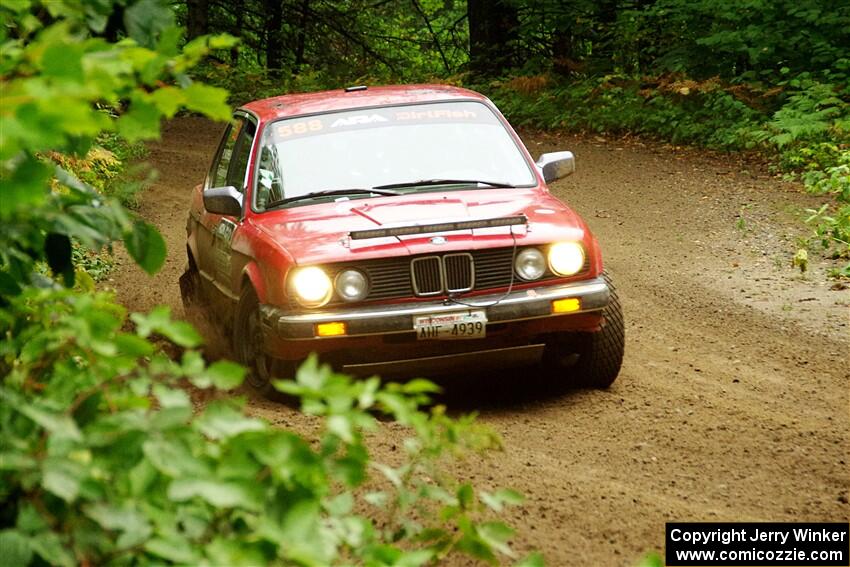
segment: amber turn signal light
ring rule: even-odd
[[[579,298],[565,298],[552,301],[552,313],[567,313],[579,311],[581,308],[581,303]]]
[[[342,322],[329,322],[327,323],[320,323],[315,325],[315,334],[319,337],[325,337],[342,336],[347,333],[346,323]]]

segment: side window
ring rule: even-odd
[[[221,151],[211,173],[209,188],[221,187],[226,185],[227,173],[230,164],[235,142],[238,136],[238,129],[232,125],[228,125],[223,138],[223,143]]]
[[[236,188],[239,192],[244,192],[246,181],[247,170],[253,141],[256,131],[256,127],[251,121],[243,119],[242,126],[236,136],[235,143],[232,148],[229,167],[227,171],[226,181],[225,185],[230,185]]]

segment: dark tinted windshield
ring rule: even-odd
[[[454,102],[364,109],[288,119],[273,123],[265,129],[260,157],[256,205],[261,210],[270,202],[314,192],[350,188],[364,188],[437,179],[480,180],[518,186],[535,185],[533,173],[516,143],[494,113],[486,105],[475,102]],[[405,191],[434,190],[433,186],[410,187]],[[308,199],[297,204],[310,204]]]

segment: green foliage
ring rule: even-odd
[[[828,69],[839,59],[847,57],[847,31],[850,26],[850,8],[844,2],[824,2],[820,0],[749,0],[735,3],[719,2],[715,0],[657,0],[644,9],[631,12],[635,17],[646,20],[645,26],[656,31],[647,40],[656,47],[655,71],[683,71],[700,78],[718,75],[727,78],[741,78],[748,81],[775,81],[783,71],[820,71]]]
[[[55,152],[50,152],[49,156],[54,163],[100,194],[116,198],[123,206],[132,207],[137,205],[139,192],[146,185],[146,180],[129,180],[127,176],[133,173],[133,168],[128,167],[129,161],[141,159],[147,153],[143,143],[129,144],[117,135],[104,133],[98,136],[92,148],[82,158],[76,158]],[[111,248],[107,246],[97,250],[91,249],[81,244],[78,239],[72,238],[72,258],[74,266],[79,270],[83,270],[97,282],[105,280],[116,265]]]
[[[791,91],[784,99],[784,103],[771,117],[763,129],[753,129],[748,133],[756,142],[767,143],[781,152],[796,144],[797,148],[806,147],[812,143],[822,143],[826,138],[834,142],[842,138],[846,141],[850,141],[850,104],[838,96],[842,92],[835,85],[807,81],[805,88]],[[850,95],[850,90],[842,94]]]
[[[839,152],[835,165],[828,167],[823,171],[814,169],[803,174],[803,179],[808,191],[815,194],[829,194],[835,197],[838,205],[825,204],[816,210],[808,209],[809,216],[805,221],[814,226],[813,240],[819,243],[822,249],[830,252],[835,257],[850,258],[850,150],[845,149]],[[850,278],[850,262],[841,269],[836,271],[836,275]]]
[[[144,0],[145,16],[128,9],[124,16],[128,37],[117,44],[92,35],[103,30],[113,6],[109,3],[82,6],[74,2],[19,2],[0,6],[0,15],[6,24],[0,30],[4,56],[2,66],[4,96],[0,104],[3,132],[0,142],[0,181],[4,186],[4,197],[0,202],[0,218],[5,226],[0,238],[0,279],[4,293],[16,293],[30,278],[35,261],[45,260],[53,272],[69,282],[74,279],[71,239],[91,252],[77,250],[76,258],[91,260],[97,276],[102,248],[114,239],[124,239],[131,254],[149,271],[155,271],[164,259],[164,243],[158,234],[123,208],[110,189],[123,169],[121,159],[103,145],[118,149],[128,158],[137,153],[132,142],[158,136],[160,119],[174,114],[180,108],[191,108],[215,118],[229,117],[225,91],[193,83],[184,72],[209,52],[210,39],[200,38],[178,51],[179,29],[162,26],[169,21],[170,9],[160,1]],[[175,82],[179,87],[164,85],[163,81]]]
[[[819,168],[815,168],[803,174],[803,180],[810,192],[816,194],[834,194],[841,202],[850,203],[850,149],[845,149],[838,152],[830,161],[834,163],[823,171]]]
[[[227,90],[233,105],[241,105],[252,101],[288,93],[294,93],[324,90],[336,85],[335,81],[326,75],[304,69],[300,74],[279,79],[274,77],[266,70],[242,66],[232,67],[230,65],[205,63],[200,65],[193,74],[196,78],[221,87]]]
[[[102,150],[103,155],[115,161],[106,171],[97,170],[95,175],[82,175],[74,171],[80,179],[97,189],[100,193],[117,199],[124,206],[130,208],[138,207],[141,193],[153,179],[153,173],[145,171],[141,162],[148,154],[146,146],[142,142],[130,143],[115,133],[103,133],[97,137],[93,150],[99,154],[98,150]],[[98,182],[102,183],[102,187],[98,187]]]
[[[662,558],[659,554],[652,552],[654,553],[647,554],[637,565],[637,567],[663,567],[664,562]]]
[[[282,390],[302,396],[305,411],[322,419],[321,433],[315,443],[249,415],[239,398],[218,399],[196,413],[183,385],[232,390],[241,384],[246,370],[226,360],[206,366],[197,350],[199,336],[188,324],[171,319],[165,308],[131,316],[136,331],[127,333],[127,315],[108,295],[28,288],[0,312],[0,331],[7,339],[0,347],[0,368],[4,377],[0,390],[0,540],[15,557],[11,564],[27,565],[37,558],[55,565],[184,563],[215,565],[300,564],[423,565],[458,551],[489,562],[514,555],[507,543],[514,531],[492,518],[505,507],[523,502],[514,491],[483,492],[453,480],[441,470],[444,458],[498,446],[498,439],[469,418],[449,419],[438,406],[427,413],[420,408],[435,387],[424,381],[382,386],[377,378],[357,382],[309,359],[292,381],[278,384]],[[379,429],[378,414],[385,414],[407,428],[403,458],[387,463],[370,455],[365,434]],[[150,341],[157,334],[187,348],[178,360],[171,360]]]
[[[94,282],[100,282],[105,280],[111,274],[115,267],[115,259],[108,245],[99,251],[91,250],[80,244],[76,239],[72,239],[72,262],[76,270],[81,270],[90,276]]]
[[[203,30],[229,33],[240,38],[240,49],[210,61],[198,70],[197,76],[227,88],[235,101],[242,102],[284,93],[331,88],[360,83],[415,82],[439,75],[450,75],[461,71],[467,59],[468,32],[465,23],[466,3],[449,0],[419,0],[403,2],[374,2],[370,0],[285,0],[270,3],[257,0],[247,0],[237,3],[178,3],[177,15],[191,31],[198,25]]]
[[[698,144],[721,149],[730,149],[742,147],[740,129],[755,120],[759,113],[722,89],[712,84],[703,90],[682,85],[700,85],[692,81],[659,81],[648,87],[626,77],[606,76],[601,78],[563,83],[548,80],[542,89],[524,90],[519,79],[477,86],[490,95],[514,124],[543,128],[563,128],[576,131],[588,131],[602,133],[638,133],[666,139],[678,144]]]

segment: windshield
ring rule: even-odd
[[[474,181],[507,186],[533,186],[536,180],[519,147],[496,115],[486,105],[475,102],[451,102],[363,109],[281,120],[270,125],[264,131],[260,156],[255,203],[257,210],[263,210],[269,204],[315,192],[400,185],[399,192],[445,190],[435,180],[469,180],[451,185],[475,185]],[[312,204],[312,199],[289,201],[288,206]],[[368,192],[352,193],[351,198],[370,197]],[[431,182],[416,185],[416,181]]]

